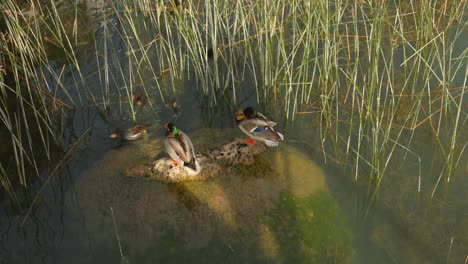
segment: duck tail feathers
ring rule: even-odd
[[[190,163],[184,163],[184,170],[188,173],[186,174],[192,175],[196,175],[200,173],[201,171],[201,167],[198,161],[194,158]]]
[[[269,121],[267,122],[270,127],[273,127],[277,125],[277,123],[273,121]]]
[[[284,138],[283,134],[282,134],[278,132],[277,133],[280,138],[280,140],[284,140]]]
[[[265,145],[267,145],[269,147],[277,147],[279,143],[280,142],[272,140],[266,139],[264,141]]]

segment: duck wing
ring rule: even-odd
[[[180,136],[183,143],[184,150],[185,152],[186,160],[184,160],[184,162],[189,163],[193,163],[195,159],[195,154],[193,145],[190,139],[185,133],[181,133],[181,135]]]
[[[267,123],[262,121],[263,120],[255,119],[249,119],[240,123],[239,126],[248,133],[250,133],[259,127],[263,127],[268,125]]]
[[[185,163],[189,163],[192,159],[193,155],[191,149],[192,147],[190,141],[186,135],[181,132],[179,136],[176,137],[172,136],[168,136],[165,143],[168,154],[174,159],[177,160],[179,159]],[[174,158],[173,155],[177,155],[177,158]]]
[[[240,124],[242,130],[246,132],[251,136],[270,140],[277,141],[283,140],[283,136],[278,133],[275,130],[270,124],[271,121],[267,120],[266,120],[260,116],[260,117],[256,118],[252,118],[245,121]],[[273,122],[275,125],[277,124]]]
[[[136,125],[131,127],[130,127],[126,130],[130,133],[135,134],[143,132],[145,129],[146,128],[142,125]]]
[[[269,126],[264,126],[262,127],[258,127],[254,130],[251,132],[254,136],[263,138],[271,140],[278,141],[283,140],[283,136],[274,130],[274,128]]]
[[[173,137],[166,137],[164,142],[166,151],[173,160],[177,161],[178,164],[182,166],[183,162],[180,158],[178,154],[176,152],[175,148],[172,146],[176,144],[174,141],[176,139]]]
[[[273,127],[277,125],[277,122],[272,121],[267,118],[261,113],[257,113],[257,118],[263,121],[269,125],[267,126]]]

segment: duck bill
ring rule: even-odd
[[[235,117],[236,119],[236,121],[243,121],[241,120],[245,119],[245,115],[241,112],[237,112]]]

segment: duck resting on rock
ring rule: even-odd
[[[196,175],[200,173],[201,167],[199,163],[196,159],[194,148],[192,143],[190,139],[186,134],[181,131],[172,123],[164,124],[164,128],[166,128],[165,145],[166,151],[173,160],[190,175]]]
[[[263,142],[266,146],[270,147],[274,147],[278,146],[279,142],[284,140],[284,136],[278,132],[274,128],[277,123],[269,120],[262,114],[258,112],[252,107],[248,107],[242,110],[241,110],[236,113],[236,121],[240,129],[248,136],[253,140],[257,140]],[[248,141],[248,144],[253,144],[253,141]]]

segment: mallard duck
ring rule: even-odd
[[[269,120],[262,114],[258,112],[252,107],[248,107],[236,113],[236,120],[239,128],[248,136],[252,139],[257,140],[262,142],[266,145],[270,147],[277,147],[280,141],[284,140],[284,136],[280,132],[275,131],[274,127],[277,123]],[[254,142],[249,142],[247,143],[251,144]]]
[[[190,139],[186,134],[181,131],[172,123],[164,124],[164,126],[167,130],[165,137],[165,145],[166,151],[173,160],[190,175],[196,175],[201,172],[201,167],[196,158],[194,148],[192,143]]]
[[[135,140],[141,137],[146,134],[146,130],[144,126],[142,125],[135,125],[123,131],[119,129],[113,131],[110,135],[111,138],[119,138],[130,141]]]
[[[132,95],[132,102],[138,106],[138,108],[142,108],[147,102],[147,98],[146,97],[143,93],[139,92]]]
[[[168,101],[165,105],[173,111],[175,116],[179,116],[178,115],[180,111],[180,107],[177,102],[175,98],[172,98],[172,99]]]

